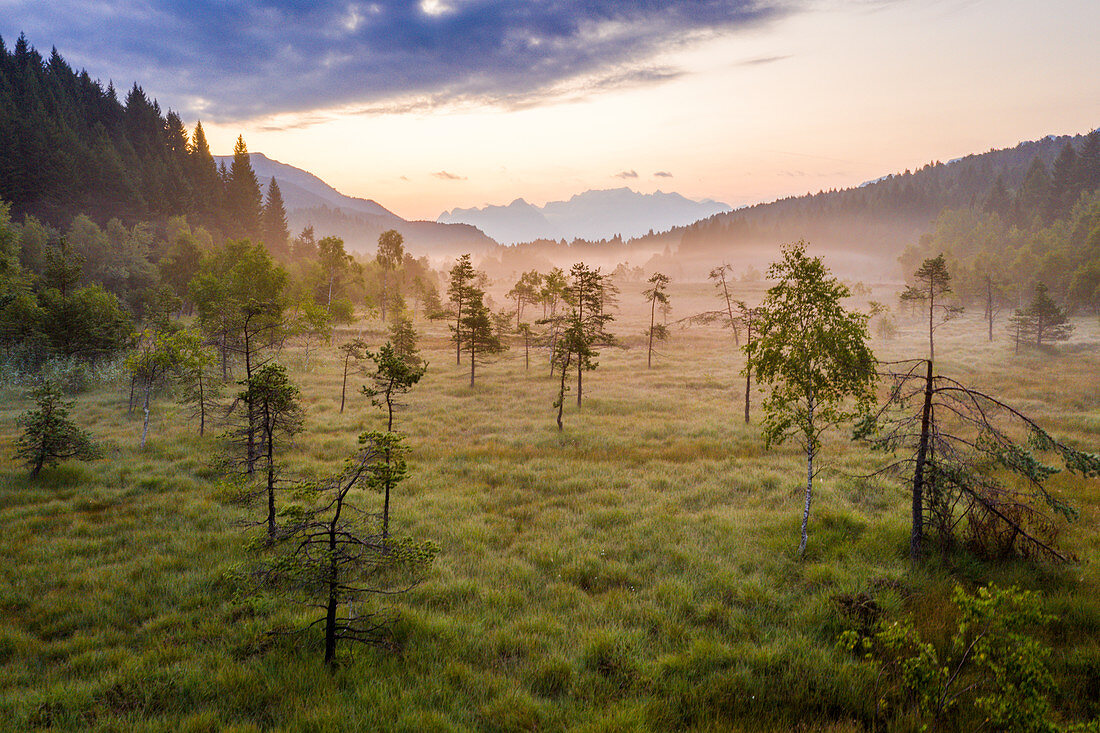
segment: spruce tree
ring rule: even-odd
[[[259,241],[262,237],[262,193],[250,161],[250,157],[243,136],[239,136],[235,146],[226,189],[226,205],[228,217],[228,232],[231,236]]]
[[[269,250],[277,260],[284,261],[289,258],[289,231],[284,201],[276,179],[272,177],[268,187],[267,195],[262,214],[263,224],[263,239]]]

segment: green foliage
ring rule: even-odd
[[[400,315],[395,318],[390,328],[390,341],[393,345],[395,354],[408,363],[410,367],[416,368],[423,363],[418,347],[418,336],[411,319],[404,315]]]
[[[879,670],[879,714],[887,718],[910,711],[923,723],[922,730],[979,718],[993,731],[1059,731],[1053,720],[1049,696],[1054,690],[1054,680],[1049,669],[1050,649],[1033,634],[1053,619],[1043,611],[1041,598],[1036,592],[992,586],[980,587],[973,596],[957,585],[951,598],[959,613],[956,629],[944,645],[925,641],[910,621],[880,622],[872,632],[846,631],[841,636],[839,644]]]
[[[93,460],[101,457],[101,451],[91,440],[87,432],[78,427],[67,415],[74,402],[64,400],[59,389],[51,383],[43,383],[34,390],[33,397],[37,407],[17,417],[17,425],[23,426],[23,432],[17,440],[16,457],[22,459],[30,469],[30,478],[35,478],[43,467],[50,466],[71,458],[84,461]]]
[[[666,325],[656,323],[655,317],[658,304],[663,307],[669,304],[667,290],[670,280],[667,275],[657,272],[649,279],[650,287],[643,291],[643,297],[651,304],[650,325],[646,333],[648,340],[647,366],[652,366],[653,341],[665,341],[670,334]]]
[[[1017,342],[1029,342],[1040,347],[1045,343],[1069,340],[1075,327],[1069,321],[1068,315],[1050,298],[1047,286],[1040,282],[1035,287],[1034,296],[1029,305],[1022,309],[1017,309],[1010,321],[1010,328]]]
[[[372,405],[385,408],[387,415],[387,431],[392,431],[394,414],[402,405],[399,401],[400,397],[410,391],[424,375],[427,369],[427,364],[415,365],[398,354],[392,342],[387,342],[376,352],[366,352],[366,356],[375,363],[375,372],[370,375],[371,383],[362,387],[360,392],[371,400]],[[355,351],[348,351],[349,357],[354,355]]]
[[[958,316],[962,311],[961,307],[944,302],[944,298],[952,293],[951,278],[943,253],[933,258],[926,259],[916,271],[913,276],[917,283],[907,286],[900,296],[901,302],[916,302],[923,303],[927,309],[929,354],[930,359],[935,359],[934,344],[934,332],[939,325]]]
[[[794,435],[805,449],[815,451],[822,432],[829,427],[850,420],[865,410],[871,400],[874,377],[874,358],[866,343],[866,315],[845,310],[841,301],[848,296],[848,288],[829,275],[820,257],[807,257],[804,242],[783,247],[783,260],[769,267],[768,277],[780,281],[769,290],[762,304],[757,338],[744,349],[751,359],[754,378],[768,386],[764,435],[767,445],[779,444]],[[854,409],[845,406],[849,398],[856,400]]]
[[[745,369],[769,389],[764,404],[766,416],[763,432],[766,446],[779,445],[792,436],[800,442],[807,456],[807,482],[799,555],[804,552],[808,539],[808,520],[812,498],[813,464],[823,431],[866,412],[872,399],[875,374],[874,358],[867,344],[867,315],[845,311],[841,301],[849,295],[847,287],[831,276],[820,257],[807,257],[804,241],[783,246],[783,260],[772,264],[767,275],[778,283],[768,290],[755,323],[759,334],[743,346],[748,359]]]
[[[323,624],[325,640],[325,663],[334,666],[338,640],[377,643],[387,640],[390,621],[366,601],[371,597],[391,596],[406,590],[417,580],[409,575],[419,573],[430,564],[439,550],[431,543],[380,536],[373,530],[372,516],[356,505],[357,488],[384,488],[387,492],[407,474],[400,435],[374,432],[360,435],[358,448],[340,473],[320,481],[301,483],[296,494],[299,504],[284,513],[284,530],[272,544],[260,545],[266,556],[257,573],[262,589],[325,610],[325,616],[306,625],[306,629]]]

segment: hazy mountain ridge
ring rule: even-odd
[[[500,243],[511,244],[541,240],[581,239],[592,241],[617,237],[633,238],[687,224],[730,209],[727,204],[710,200],[694,201],[674,192],[639,193],[625,187],[611,189],[591,190],[576,194],[566,201],[551,201],[540,207],[519,198],[506,206],[492,205],[479,208],[456,208],[442,213],[436,220],[443,223],[463,223],[475,225]]]
[[[283,198],[292,235],[307,226],[313,226],[317,237],[333,235],[342,237],[351,250],[372,251],[377,245],[378,235],[389,229],[395,229],[405,237],[407,246],[413,254],[449,257],[468,251],[482,251],[497,244],[473,226],[405,220],[373,200],[345,195],[313,173],[273,159],[259,152],[252,152],[249,159],[265,195],[272,178],[276,180]],[[230,165],[233,156],[214,156],[216,163]]]

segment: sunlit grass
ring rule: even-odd
[[[169,396],[155,401],[148,447],[139,452],[140,416],[127,416],[123,385],[82,394],[72,415],[108,447],[104,461],[47,469],[35,483],[11,460],[3,467],[0,614],[0,727],[150,730],[487,730],[788,729],[859,730],[873,716],[869,671],[834,645],[844,625],[831,598],[840,592],[871,591],[892,617],[912,613],[931,639],[949,626],[952,583],[1001,582],[1042,589],[1052,612],[1059,709],[1076,719],[1099,714],[1095,682],[1100,676],[1099,484],[1058,477],[1054,486],[1083,513],[1060,539],[1083,562],[1064,568],[933,558],[928,567],[913,572],[906,561],[908,501],[900,487],[859,479],[877,460],[838,433],[827,440],[804,562],[796,559],[803,464],[794,446],[765,451],[756,426],[743,424],[741,363],[728,334],[715,327],[674,331],[649,371],[643,348],[604,349],[597,372],[586,375],[583,408],[567,397],[564,433],[556,431],[545,351],[533,352],[530,372],[516,349],[485,366],[472,390],[446,338],[445,324],[420,324],[429,370],[396,420],[411,444],[410,476],[394,499],[393,522],[398,533],[434,540],[442,550],[424,583],[393,602],[394,648],[342,647],[336,674],[323,670],[318,636],[268,637],[266,630],[302,619],[297,609],[257,607],[241,597],[229,571],[246,559],[241,521],[246,516],[212,471],[217,438],[201,439]],[[1003,337],[989,345],[977,318],[946,324],[938,334],[941,370],[1025,408],[1060,436],[1083,446],[1100,446],[1100,335],[1095,321],[1081,321],[1075,343],[1049,353],[1013,355]],[[361,430],[383,426],[381,415],[349,385],[348,408],[339,414],[340,376],[334,349],[295,373],[307,402],[307,424],[288,461],[299,476],[337,471]],[[673,286],[674,319],[716,306],[709,285]],[[21,392],[7,391],[0,402],[0,456],[13,455],[14,417],[29,405]],[[637,290],[628,287],[614,328],[628,342],[646,326]],[[924,355],[919,324],[905,324],[898,340],[874,346],[885,359]]]

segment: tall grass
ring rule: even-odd
[[[232,571],[247,558],[241,521],[249,513],[216,478],[217,438],[199,439],[184,410],[165,398],[156,404],[148,447],[139,451],[140,422],[129,416],[120,385],[102,384],[83,393],[72,415],[109,448],[100,463],[61,465],[30,483],[14,460],[3,465],[0,520],[0,727],[125,730],[791,730],[863,730],[876,721],[869,670],[835,645],[846,623],[832,599],[840,593],[870,592],[890,617],[913,616],[927,639],[949,634],[953,583],[1012,583],[1041,590],[1057,620],[1047,631],[1059,685],[1057,708],[1067,720],[1100,715],[1100,579],[1097,572],[1100,483],[1058,478],[1057,487],[1083,514],[1060,538],[1083,562],[1066,568],[938,556],[916,571],[906,561],[907,498],[896,485],[854,478],[877,460],[839,434],[827,441],[805,562],[797,561],[800,458],[794,448],[764,451],[757,427],[741,422],[741,358],[721,328],[677,330],[648,370],[643,348],[605,349],[586,384],[584,408],[567,407],[563,434],[553,424],[553,386],[541,351],[525,372],[521,350],[486,365],[474,390],[454,362],[444,324],[419,323],[429,371],[395,421],[411,445],[410,477],[392,501],[395,532],[433,540],[443,549],[425,582],[387,605],[394,618],[392,646],[342,648],[336,674],[324,671],[317,635],[269,636],[306,618],[299,608],[261,604],[243,596]],[[1076,341],[1089,347],[1013,357],[1007,343],[985,344],[978,319],[963,319],[940,330],[941,369],[1026,408],[1054,431],[1084,446],[1100,444],[1100,357],[1096,324],[1081,322]],[[339,414],[339,362],[334,348],[297,373],[307,406],[307,427],[291,454],[289,472],[315,477],[337,470],[361,430],[385,426],[381,414],[349,388],[348,409]],[[13,455],[14,417],[29,406],[17,382],[0,385],[0,456]],[[708,285],[673,285],[674,317],[713,307]],[[624,287],[623,313],[612,329],[629,337],[647,327],[639,293]],[[893,342],[875,345],[884,357],[923,355],[918,325]]]

